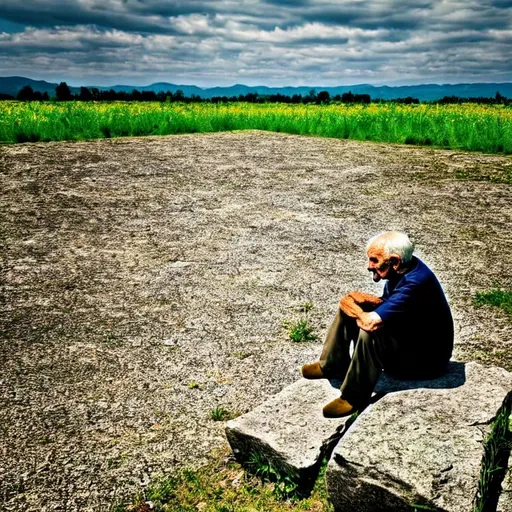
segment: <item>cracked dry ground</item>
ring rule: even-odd
[[[322,341],[340,296],[353,288],[380,293],[367,272],[364,250],[366,238],[390,227],[410,232],[420,254],[437,273],[452,304],[456,325],[456,358],[462,361],[477,359],[512,370],[511,324],[499,310],[472,306],[474,292],[500,286],[512,287],[511,188],[508,184],[460,180],[457,176],[491,176],[511,167],[511,158],[422,148],[254,132],[228,133],[4,146],[0,148],[2,291],[1,313],[0,508],[7,511],[66,510],[107,510],[124,496],[132,496],[153,477],[186,466],[199,466],[225,452],[224,423],[210,419],[210,412],[219,405],[235,414],[249,410],[297,379],[300,365],[318,357]],[[312,320],[320,340],[298,345],[289,341],[281,322],[298,318],[297,306],[303,301],[313,301]]]

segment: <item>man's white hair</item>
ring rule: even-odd
[[[383,250],[386,257],[392,254],[399,255],[403,263],[408,263],[412,258],[414,250],[414,245],[410,240],[407,234],[395,231],[386,231],[388,232],[383,232],[373,237],[368,241],[366,249],[368,250],[371,246],[381,247]]]

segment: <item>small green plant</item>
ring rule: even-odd
[[[259,452],[253,451],[248,459],[247,464],[251,472],[260,478],[262,483],[269,482],[273,483],[273,491],[276,496],[281,499],[300,499],[299,485],[296,478],[292,475],[286,474],[276,468],[268,458]]]
[[[317,335],[313,331],[308,318],[302,318],[294,322],[286,322],[285,326],[288,330],[289,339],[295,342],[317,341]]]
[[[291,321],[287,320],[283,321],[283,326],[287,331],[290,340],[294,342],[299,342],[316,341],[317,337],[310,322],[309,314],[312,310],[314,306],[310,300],[299,304],[298,309],[301,314],[297,320]]]
[[[188,383],[188,388],[191,389],[196,389],[200,388],[200,387],[199,383],[193,380]]]
[[[233,417],[231,413],[226,409],[220,406],[217,406],[216,408],[210,411],[210,418],[214,421],[224,421],[232,418]]]
[[[475,295],[474,299],[474,303],[478,306],[489,305],[501,308],[506,314],[512,317],[512,291],[508,290],[497,289],[484,292],[479,292]]]

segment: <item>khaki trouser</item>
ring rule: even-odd
[[[368,404],[375,386],[383,370],[397,377],[410,379],[433,378],[442,373],[448,363],[447,359],[441,359],[434,354],[428,353],[429,346],[411,348],[415,335],[411,332],[411,337],[406,346],[390,335],[384,327],[371,333],[358,328],[356,320],[338,310],[327,336],[320,359],[320,364],[327,377],[342,380],[341,391],[341,396],[351,404],[360,409]],[[349,350],[351,341],[355,343],[353,356],[350,358]]]

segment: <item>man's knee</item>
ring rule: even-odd
[[[374,338],[371,333],[368,332],[362,329],[359,329],[359,333],[358,337],[357,342],[367,346],[373,346],[375,341]]]

